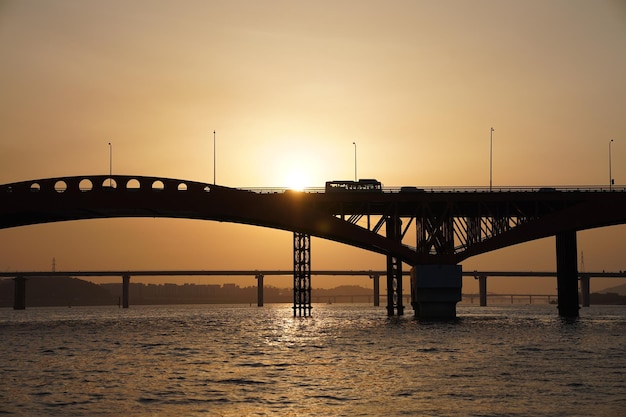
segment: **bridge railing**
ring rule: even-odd
[[[93,190],[111,190],[119,187],[123,191],[152,190],[158,192],[169,190],[185,191],[198,190],[210,191],[211,185],[193,181],[156,177],[117,175],[110,176],[102,175],[64,177],[33,180],[16,183],[0,185],[0,192],[12,192],[26,188],[34,192],[49,188],[60,193],[69,188],[86,192]],[[389,186],[382,189],[383,193],[484,193],[539,192],[626,192],[626,185],[582,185],[560,186],[553,185],[533,186],[499,186],[495,187],[483,186]],[[325,193],[325,187],[308,187],[298,190],[287,187],[232,187],[236,189],[263,194],[275,194],[288,192]]]
[[[499,187],[479,186],[431,186],[409,187],[391,186],[382,188],[384,193],[418,193],[422,192],[433,193],[457,193],[461,192],[474,193],[499,193],[522,192],[622,192],[626,192],[626,186],[611,186],[577,185],[575,186],[503,186]],[[263,194],[272,194],[288,192],[321,193],[325,193],[325,187],[309,187],[299,190],[293,189],[286,187],[235,187],[238,189]]]

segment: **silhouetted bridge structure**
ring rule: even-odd
[[[394,189],[355,191],[338,190],[331,192],[316,190],[301,192],[285,190],[239,189],[191,181],[155,177],[114,175],[110,176],[80,176],[40,179],[0,185],[0,229],[43,223],[77,220],[124,217],[167,217],[232,222],[292,231],[294,235],[294,314],[311,314],[311,236],[332,240],[387,256],[387,313],[403,315],[402,288],[403,263],[411,266],[411,303],[417,315],[425,317],[454,317],[461,294],[462,260],[504,247],[556,235],[556,264],[558,307],[560,316],[574,317],[579,315],[576,231],[626,223],[626,191],[622,188],[530,188],[449,188],[427,189],[408,187]],[[405,243],[412,234],[414,238],[410,244]]]

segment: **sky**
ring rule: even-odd
[[[328,180],[359,178],[376,178],[386,186],[487,186],[492,179],[494,186],[609,186],[609,167],[617,185],[626,183],[626,2],[617,0],[333,1],[182,1],[0,0],[0,184],[51,177],[109,173],[119,174],[170,177],[237,187],[320,187]],[[49,270],[54,257],[57,270],[130,269],[292,269],[292,233],[242,225],[174,219],[119,219],[70,222],[0,230],[0,270]],[[555,270],[554,237],[470,258],[463,263],[463,270]],[[578,232],[580,270],[625,271],[626,226]],[[312,269],[385,269],[385,256],[313,238]],[[506,292],[555,293],[556,283],[549,279],[492,279],[488,290]],[[317,285],[372,284],[365,278],[340,281],[320,278]],[[616,280],[592,280],[592,290],[625,282]],[[290,286],[289,279],[266,279],[266,285]],[[256,285],[252,277],[237,281],[240,286]],[[464,290],[475,289],[475,280],[466,280]]]

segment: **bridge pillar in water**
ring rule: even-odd
[[[429,319],[449,319],[456,318],[456,304],[462,299],[462,269],[461,265],[416,265],[411,270],[411,303],[415,311],[417,317]]]
[[[577,250],[576,231],[570,231],[557,234],[556,239],[557,275],[557,286],[558,306],[559,316],[564,317],[579,317],[578,281],[577,260]]]
[[[130,281],[130,277],[129,275],[125,275],[121,278],[123,278],[122,287],[122,307],[125,308],[129,308],[129,295]]]
[[[310,235],[302,233],[294,232],[294,243],[293,247],[294,255],[294,299],[293,312],[294,316],[310,316],[312,307],[311,304],[311,249],[310,244],[311,240]]]
[[[370,279],[374,280],[373,281],[373,288],[374,306],[379,306],[380,304],[380,275],[378,274],[370,274]]]
[[[14,301],[13,310],[24,310],[26,307],[26,278],[22,276],[14,277]]]
[[[589,307],[590,305],[590,278],[588,275],[584,275],[580,277],[580,287],[582,302],[582,306],[585,307]]]
[[[475,277],[479,282],[479,294],[480,306],[482,307],[487,306],[487,276],[485,275],[481,275],[479,276],[475,276]]]
[[[256,276],[257,282],[257,303],[258,307],[263,307],[264,303],[264,298],[263,294],[264,286],[264,275],[260,273],[259,272]]]
[[[388,316],[393,316],[396,312],[398,316],[404,315],[404,309],[402,295],[402,262],[398,257],[391,255],[387,255],[387,310]],[[397,217],[388,217],[386,220],[386,228],[387,238],[399,241],[401,240],[401,218]]]

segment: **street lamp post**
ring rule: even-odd
[[[612,177],[612,165],[611,148],[612,142],[615,140],[611,139],[609,142],[609,188],[611,192],[612,190],[612,186],[614,182],[613,178]]]
[[[356,183],[357,179],[357,147],[356,142],[353,142],[354,148],[354,180]]]
[[[213,142],[214,147],[213,152],[213,169],[213,180],[214,186],[216,183],[216,138],[216,132],[214,129],[213,135],[214,133]]]
[[[110,173],[109,180],[109,186],[112,187],[112,146],[111,142],[108,143],[109,147],[109,153],[110,159],[109,157],[110,166],[110,170],[109,175]]]
[[[494,129],[495,128],[491,127],[490,132],[490,191],[492,191],[492,156],[493,154],[492,149],[493,135]]]

